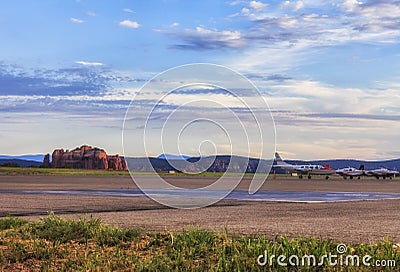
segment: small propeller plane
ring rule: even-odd
[[[395,176],[399,174],[399,171],[394,170],[390,170],[386,168],[379,168],[377,169],[364,171],[365,175],[369,176],[373,176],[377,178],[378,180],[381,176],[383,180],[384,179],[388,178],[391,179],[397,177]]]
[[[325,175],[325,178],[328,179],[330,175],[335,174],[335,170],[330,168],[330,165],[328,164],[324,166],[320,165],[313,165],[309,164],[301,165],[297,165],[286,163],[276,151],[275,155],[276,165],[273,165],[274,168],[278,168],[283,169],[291,173],[297,173],[299,178],[302,179],[304,175],[308,177],[308,179],[311,179],[311,175]]]
[[[351,180],[352,179],[355,177],[359,178],[364,175],[364,165],[360,165],[359,169],[357,169],[353,167],[347,167],[339,169],[336,170],[336,174],[338,174],[342,176],[346,180],[348,176]]]

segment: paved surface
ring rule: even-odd
[[[267,201],[290,202],[302,202],[306,203],[325,202],[353,201],[368,200],[393,199],[400,199],[400,193],[366,192],[319,192],[313,191],[309,192],[303,191],[289,191],[263,190],[251,195],[246,190],[235,190],[228,195],[225,199],[229,200],[250,201]],[[122,197],[145,197],[145,195],[140,189],[106,189],[100,190],[96,189],[94,190],[0,190],[0,194],[31,194],[64,195],[87,196],[99,196]],[[221,193],[216,190],[194,191],[188,189],[178,190],[160,190],[153,189],[145,191],[150,197],[179,199],[186,198],[199,198],[218,199]]]
[[[276,235],[301,236],[311,236],[325,238],[331,238],[340,242],[374,242],[388,238],[400,243],[400,200],[396,199],[314,203],[292,203],[294,202],[225,200],[206,208],[191,210],[182,210],[167,208],[145,197],[103,196],[68,194],[43,194],[38,192],[46,190],[98,190],[98,192],[119,192],[136,189],[129,177],[82,177],[60,176],[0,176],[0,190],[13,190],[0,195],[0,216],[10,214],[33,220],[46,215],[48,211],[53,211],[60,216],[76,218],[89,215],[101,218],[104,222],[125,227],[139,227],[151,231],[177,230],[195,227],[219,231],[223,231],[226,227],[230,233],[245,234],[259,233],[271,237]],[[303,180],[284,178],[286,179],[270,180],[263,186],[261,194],[270,195],[273,191],[288,195],[308,191],[307,195],[322,195],[335,198],[339,196],[347,195],[353,198],[358,195],[364,197],[373,195],[377,193],[387,195],[400,193],[400,179],[384,180],[367,179],[352,181],[333,178],[328,181],[323,179]],[[170,177],[176,184],[191,188],[211,181],[205,178]],[[244,180],[238,189],[246,191],[249,181]],[[36,194],[27,194],[20,191],[37,191]]]

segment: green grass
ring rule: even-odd
[[[29,167],[25,168],[19,167],[0,167],[0,175],[61,175],[84,176],[128,176],[130,172],[126,171],[119,171],[97,170],[74,169],[58,168],[41,168]],[[167,172],[158,172],[157,174],[161,176],[194,177],[219,177],[225,174],[222,172],[205,172],[197,174],[175,173],[171,174]],[[277,178],[287,178],[298,179],[298,177],[292,176],[289,174],[277,174]],[[153,174],[153,172],[133,172],[133,174],[140,175],[146,175]],[[226,173],[227,176],[232,176],[236,177],[242,175],[242,173]],[[243,177],[252,177],[255,175],[251,173],[245,173]],[[376,177],[362,177],[361,180],[368,179],[376,180]],[[332,176],[331,178],[342,180],[342,177]],[[358,181],[358,179],[346,179],[349,181]],[[273,174],[269,174],[269,179],[272,179]],[[265,176],[265,174],[260,174],[261,176]],[[323,175],[318,178],[324,178]],[[308,180],[305,177],[304,180]],[[391,179],[385,179],[388,181]],[[314,179],[318,177],[313,177]]]
[[[110,176],[129,175],[128,171],[118,171],[96,170],[75,169],[57,168],[33,168],[27,167],[29,168],[6,167],[0,167],[0,175],[67,175],[90,176],[98,175],[105,176]]]
[[[66,175],[89,176],[114,176],[129,175],[129,171],[118,171],[96,170],[75,169],[57,168],[34,168],[26,167],[28,168],[12,167],[0,167],[0,175]],[[206,172],[198,174],[194,174],[176,173],[172,174],[165,172],[159,172],[158,174],[162,176],[187,176],[216,177],[220,177],[225,173],[219,172]],[[150,172],[134,172],[134,174],[143,175],[147,175],[152,173]],[[240,173],[227,173],[227,175],[232,176],[237,176],[242,174]],[[253,174],[245,174],[245,176],[253,176]]]
[[[0,231],[3,230],[10,229],[12,228],[19,227],[28,223],[27,221],[14,217],[6,217],[5,219],[1,219],[0,222]]]
[[[138,229],[124,229],[103,224],[99,219],[85,217],[78,220],[65,220],[51,214],[39,221],[29,223],[19,219],[10,217],[0,220],[0,271],[12,270],[49,271],[273,271],[277,270],[290,271],[359,271],[360,267],[345,266],[333,267],[326,262],[320,267],[301,266],[297,267],[282,267],[275,263],[262,267],[257,264],[257,257],[265,251],[270,255],[298,255],[313,254],[318,259],[329,252],[336,254],[337,243],[333,241],[310,238],[297,238],[277,237],[273,239],[269,239],[261,235],[251,236],[240,236],[230,235],[227,231],[218,233],[196,229],[174,232],[149,233]],[[375,244],[362,244],[348,245],[346,254],[371,255],[374,259],[395,260],[398,265],[400,261],[399,246],[388,240]],[[367,267],[360,268],[366,271],[376,271],[377,267]],[[386,267],[386,271],[398,271],[398,267]],[[378,270],[385,271],[384,267]]]

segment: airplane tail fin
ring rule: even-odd
[[[359,170],[365,170],[365,169],[364,165],[360,165]]]
[[[275,154],[275,158],[277,165],[289,165],[288,163],[284,162],[284,161],[281,157],[277,151]]]
[[[275,151],[275,158],[277,162],[283,162],[283,160],[277,151],[276,153]]]
[[[330,169],[330,164],[325,164],[325,169]]]

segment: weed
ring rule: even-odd
[[[7,217],[3,219],[0,219],[0,231],[2,230],[6,230],[12,228],[19,227],[29,222],[26,221],[15,217]]]
[[[318,259],[329,252],[335,254],[337,249],[337,242],[312,238],[297,238],[277,237],[273,239],[269,239],[261,235],[245,236],[238,236],[230,235],[227,231],[219,233],[196,229],[174,232],[169,231],[154,233],[149,233],[136,229],[124,229],[103,224],[100,220],[92,217],[84,217],[79,220],[65,220],[51,214],[39,221],[30,223],[14,218],[6,218],[0,231],[0,270],[13,270],[22,268],[26,270],[65,271],[179,271],[273,271],[277,270],[294,271],[358,271],[361,267],[332,267],[325,261],[321,267],[301,266],[292,266],[282,267],[275,263],[265,266],[258,266],[257,257],[267,252],[268,256],[276,255],[295,256],[314,255]],[[371,255],[374,260],[394,260],[397,266],[400,262],[400,253],[396,244],[387,239],[376,244],[363,244],[347,245],[346,254]],[[399,267],[381,267],[381,271],[387,271],[394,270]],[[362,271],[373,271],[378,267],[369,267],[363,266]]]

